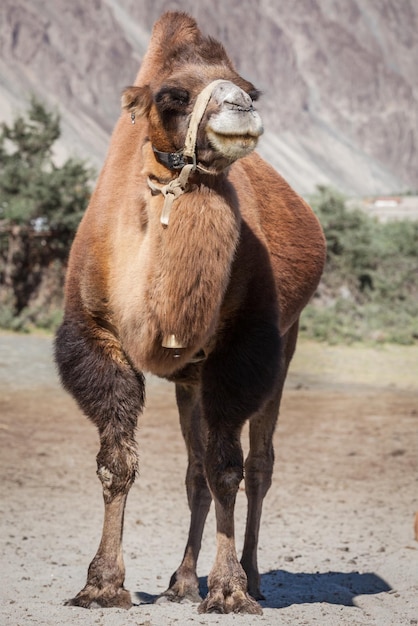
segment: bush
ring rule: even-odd
[[[61,306],[65,265],[76,229],[86,207],[91,193],[90,182],[92,172],[83,162],[69,158],[60,168],[54,164],[52,154],[53,145],[60,135],[59,114],[48,112],[38,100],[32,99],[27,117],[18,116],[12,126],[2,123],[0,133],[0,304],[2,311],[0,315],[0,326],[16,329],[21,329],[31,325],[53,323],[57,315],[56,310]]]
[[[302,333],[309,337],[334,343],[339,341],[350,342],[359,341],[412,343],[418,339],[418,221],[395,221],[382,224],[362,211],[347,208],[345,198],[333,189],[321,187],[311,199],[311,204],[323,227],[327,242],[327,263],[318,292],[319,297],[310,304],[302,315],[301,324]]]

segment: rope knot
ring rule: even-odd
[[[175,200],[183,194],[188,191],[190,187],[188,181],[190,174],[196,169],[196,165],[194,163],[185,165],[181,171],[179,176],[171,181],[167,184],[161,187],[156,186],[148,177],[147,183],[153,193],[161,193],[164,197],[164,202],[160,220],[162,225],[166,227],[169,223],[170,214],[172,206]]]

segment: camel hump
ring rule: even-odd
[[[195,43],[201,38],[201,32],[194,18],[184,12],[167,11],[163,14],[153,27],[151,42],[155,40],[161,45],[164,41],[164,46],[170,49],[176,47],[180,44]]]
[[[135,86],[143,86],[152,83],[156,76],[160,77],[162,73],[167,77],[176,69],[183,69],[185,64],[192,63],[211,65],[221,64],[234,72],[234,67],[223,45],[214,38],[204,36],[200,30],[194,18],[183,12],[165,12],[154,25],[149,46],[143,60],[135,82]]]
[[[168,55],[173,56],[175,50],[190,45],[197,45],[202,38],[201,32],[194,18],[183,12],[168,11],[162,15],[158,21],[154,25],[148,49],[142,61],[140,69],[135,81],[135,85],[140,86],[150,83],[156,72],[156,68],[162,68],[166,64]]]

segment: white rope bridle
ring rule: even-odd
[[[192,172],[199,169],[207,171],[196,163],[196,144],[198,128],[213,92],[216,86],[225,81],[225,79],[218,79],[208,84],[199,94],[197,98],[191,115],[182,153],[183,157],[187,158],[193,161],[185,164],[182,168],[178,177],[174,179],[164,186],[160,187],[148,178],[147,183],[153,193],[161,193],[164,197],[164,202],[160,220],[163,226],[168,226],[172,205],[176,199],[188,190],[188,180]]]

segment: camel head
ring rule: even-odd
[[[194,20],[184,13],[165,13],[155,25],[148,52],[145,56],[135,86],[126,88],[122,97],[122,106],[131,116],[133,121],[146,124],[146,134],[152,144],[156,156],[172,169],[180,169],[188,159],[196,162],[203,169],[213,173],[219,172],[236,160],[248,154],[254,149],[263,130],[261,119],[253,105],[259,94],[255,87],[236,72],[222,45],[214,39],[203,37]]]

